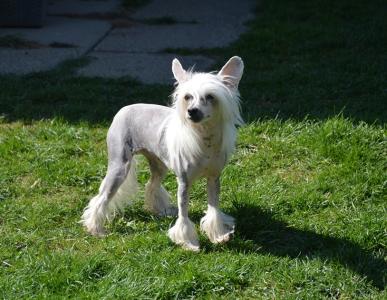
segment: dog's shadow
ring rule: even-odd
[[[303,259],[316,257],[325,260],[338,262],[342,265],[354,271],[368,280],[372,285],[381,290],[385,288],[387,265],[383,258],[378,258],[370,251],[364,249],[359,245],[354,242],[345,239],[330,237],[307,230],[302,230],[290,227],[287,223],[275,219],[273,215],[269,212],[265,211],[258,207],[249,205],[244,205],[233,209],[230,213],[237,218],[237,222],[236,233],[237,237],[234,241],[228,244],[228,248],[244,253],[248,252],[267,253],[280,257],[286,257]]]
[[[301,259],[309,259],[318,258],[324,260],[337,262],[364,277],[374,286],[380,290],[385,288],[387,268],[387,263],[381,258],[375,256],[371,251],[363,249],[360,245],[346,239],[331,237],[308,230],[303,230],[292,227],[284,221],[277,220],[272,213],[266,211],[259,207],[246,204],[235,206],[226,213],[228,213],[236,218],[236,238],[230,242],[221,247],[221,249],[228,249],[243,253],[253,253],[270,254],[279,257],[287,257]],[[139,206],[126,211],[123,219],[141,221],[147,223],[153,219],[164,220],[164,224],[159,224],[158,230],[165,229],[165,222],[170,223],[170,227],[174,222],[176,218],[159,218],[154,216]],[[205,252],[219,251],[220,247],[212,245],[206,238],[201,238],[201,243]],[[131,234],[135,231],[125,226],[120,226],[116,224],[114,230],[122,234]],[[203,214],[196,211],[190,213],[191,220],[198,224]]]

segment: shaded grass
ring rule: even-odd
[[[16,35],[2,35],[4,36],[0,36],[0,48],[4,48],[25,49],[32,49],[45,47],[45,46],[33,41],[30,41],[22,38]]]
[[[387,56],[384,50],[387,46],[387,23],[384,16],[387,9],[385,1],[293,1],[264,1],[258,9],[258,18],[249,24],[252,30],[241,38],[234,46],[226,51],[228,56],[239,52],[245,60],[246,71],[242,86],[242,94],[248,102],[248,116],[267,116],[284,118],[291,117],[301,119],[306,115],[315,118],[324,118],[342,111],[356,119],[371,122],[377,119],[380,123],[386,121],[386,108]]]
[[[66,119],[73,122],[84,121],[95,123],[109,123],[116,112],[123,106],[140,101],[146,103],[150,102],[167,104],[170,88],[160,85],[154,85],[150,86],[142,85],[130,78],[123,78],[119,80],[92,78],[81,78],[73,76],[74,70],[88,63],[88,59],[85,58],[64,63],[54,71],[23,76],[3,76],[1,83],[3,92],[1,96],[0,109],[6,119],[11,120],[21,119],[27,122],[36,119],[57,117]]]
[[[160,85],[143,85],[129,78],[114,80],[74,77],[73,72],[88,61],[80,60],[65,63],[54,71],[23,76],[0,76],[0,83],[0,242],[0,298],[169,298],[326,299],[386,299],[386,249],[387,237],[385,168],[387,164],[385,119],[386,46],[385,2],[345,1],[266,1],[259,7],[258,17],[248,25],[252,29],[228,49],[208,49],[206,53],[218,57],[220,66],[227,57],[237,54],[243,57],[247,68],[241,83],[244,115],[250,124],[240,130],[237,151],[222,176],[222,210],[237,217],[236,239],[226,245],[211,245],[204,236],[200,237],[202,251],[198,254],[188,253],[174,246],[164,234],[175,219],[154,217],[142,209],[143,189],[135,203],[109,225],[110,235],[103,240],[88,236],[77,222],[86,203],[96,192],[106,170],[105,134],[112,117],[121,106],[136,102],[167,104],[171,88]],[[190,216],[197,225],[205,209],[205,181],[199,181],[192,190]],[[140,159],[139,180],[142,187],[150,176],[145,161]],[[165,182],[166,188],[175,196],[177,183],[170,173]]]

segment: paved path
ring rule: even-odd
[[[111,29],[110,21],[80,17],[91,14],[103,12],[104,13],[115,11],[119,3],[119,0],[102,1],[56,0],[49,0],[48,15],[46,19],[45,26],[41,28],[0,28],[0,38],[6,36],[15,36],[20,39],[35,42],[34,47],[25,47],[24,49],[0,48],[0,74],[14,73],[17,74],[26,74],[32,72],[49,70],[56,66],[61,62],[65,60],[77,58],[90,52]],[[81,16],[74,19],[74,14],[78,14]]]
[[[0,37],[6,35],[16,35],[28,40],[38,42],[41,47],[37,49],[18,49],[0,48],[0,73],[15,73],[20,74],[49,69],[66,59],[88,55],[91,59],[91,63],[78,71],[81,76],[119,77],[128,75],[136,78],[145,83],[173,83],[170,68],[173,57],[179,57],[185,66],[195,65],[198,70],[208,70],[215,63],[212,59],[199,55],[173,55],[173,49],[184,49],[197,50],[209,48],[224,47],[235,41],[246,29],[245,22],[252,18],[253,0],[228,0],[224,1],[214,0],[154,0],[138,10],[123,22],[122,13],[118,0],[105,1],[55,0],[48,8],[49,15],[46,26],[40,29],[0,29]]]

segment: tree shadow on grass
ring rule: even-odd
[[[250,205],[244,205],[235,209],[232,213],[237,219],[237,235],[241,237],[243,241],[252,241],[251,247],[246,247],[246,243],[239,243],[236,241],[229,244],[229,247],[242,252],[246,252],[250,251],[262,253],[268,253],[280,257],[300,258],[315,257],[325,260],[335,261],[364,277],[373,284],[372,285],[381,290],[385,288],[386,281],[387,265],[383,259],[375,256],[372,252],[364,249],[360,245],[345,239],[331,237],[316,233],[312,231],[293,228],[283,221],[276,220],[272,214],[258,207]]]
[[[172,87],[161,85],[144,85],[129,77],[123,77],[119,79],[91,78],[75,76],[78,68],[87,64],[88,59],[79,59],[65,62],[53,70],[21,76],[14,75],[0,76],[0,122],[2,117],[7,121],[22,121],[26,123],[36,120],[58,118],[72,123],[85,122],[92,124],[106,124],[110,123],[115,114],[124,106],[135,103],[152,103],[165,105],[169,103],[169,96],[172,92]]]
[[[174,88],[172,84],[168,85],[145,85],[129,77],[124,77],[116,79],[77,77],[75,73],[77,69],[87,64],[88,59],[79,59],[65,62],[53,70],[21,76],[14,75],[0,76],[0,120],[30,122],[35,120],[59,118],[71,123],[86,122],[93,124],[109,124],[116,113],[124,106],[136,103],[148,103],[164,105],[168,105]],[[356,121],[365,121],[371,124],[375,123],[385,123],[387,118],[382,97],[376,92],[362,101],[348,103],[342,99],[328,105],[323,98],[314,95],[313,81],[302,96],[293,97],[288,102],[281,98],[266,99],[264,94],[271,91],[273,83],[268,83],[259,89],[255,73],[246,73],[240,87],[243,100],[242,110],[246,122],[260,118],[264,119],[273,118],[303,120],[307,117],[313,119],[324,119],[342,113]],[[292,90],[289,86],[287,91]]]

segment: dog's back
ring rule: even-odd
[[[167,159],[166,154],[166,150],[160,143],[160,139],[164,125],[171,116],[173,114],[174,110],[168,107],[154,104],[144,104],[140,103],[127,106],[122,108],[115,116],[108,132],[108,145],[112,145],[113,149],[118,142],[121,145],[125,145],[131,153],[135,154],[146,150],[147,151],[156,154],[163,161]]]

